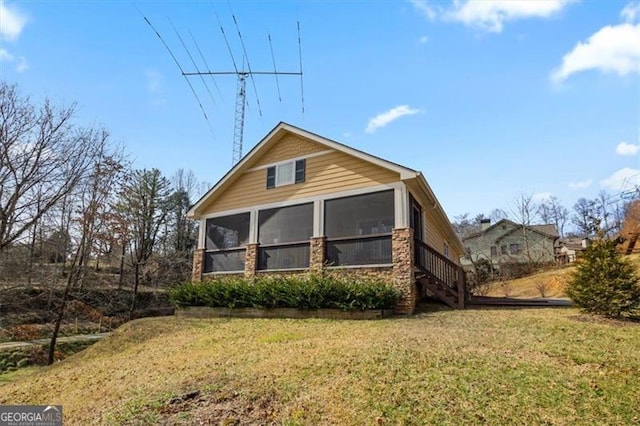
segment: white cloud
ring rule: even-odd
[[[590,187],[593,181],[592,179],[587,179],[587,180],[575,182],[570,182],[568,186],[569,186],[570,189],[575,189],[573,190],[580,189],[584,189]]]
[[[161,88],[163,78],[161,74],[157,71],[152,69],[147,69],[144,73],[147,79],[147,88],[148,92],[154,94],[159,92]]]
[[[636,155],[640,150],[640,144],[637,145],[624,142],[620,142],[617,146],[616,149],[616,153],[620,155],[629,155],[627,156]]]
[[[551,77],[554,82],[560,82],[567,79],[572,74],[587,70],[595,69],[605,72],[611,72],[622,76],[627,74],[640,72],[640,24],[623,23],[615,26],[605,26],[589,37],[588,41],[578,43],[575,48],[564,56],[560,67],[553,71]]]
[[[426,44],[429,40],[430,39],[426,36],[423,36],[419,38],[419,43],[422,44]]]
[[[464,2],[456,1],[452,9],[445,13],[445,19],[461,22],[468,26],[477,28],[491,32],[501,32],[505,22],[530,18],[549,18],[556,14],[566,7],[570,2],[559,0],[529,0],[523,1],[505,0],[483,1],[473,1],[469,0]]]
[[[621,191],[630,189],[636,186],[640,187],[640,169],[624,168],[615,172],[610,176],[600,181],[601,186],[617,191]]]
[[[366,133],[373,133],[379,128],[381,128],[403,116],[416,114],[422,112],[418,109],[412,108],[407,105],[401,105],[384,112],[374,117],[369,120],[367,127],[365,130]]]
[[[640,16],[640,2],[632,2],[627,4],[620,14],[623,21],[629,23],[635,23]]]
[[[429,4],[426,0],[409,0],[417,10],[425,15],[428,19],[433,20],[436,18],[437,14],[436,9]]]
[[[7,40],[16,40],[27,22],[26,16],[16,8],[8,5],[3,1],[0,0],[0,37]]]

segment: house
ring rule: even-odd
[[[501,265],[510,264],[541,263],[550,263],[556,260],[556,243],[558,236],[556,226],[551,224],[523,226],[508,219],[503,219],[492,225],[489,220],[481,221],[481,230],[464,238],[463,243],[465,247],[465,256],[461,261],[464,266],[469,266],[482,259],[489,261],[495,270],[500,270]]]
[[[572,263],[579,259],[590,244],[589,238],[568,238],[558,242],[557,249],[557,254],[556,256],[559,263],[563,264]]]
[[[188,216],[200,222],[199,243],[194,255],[192,280],[197,281],[213,276],[227,274],[254,276],[258,274],[287,274],[326,270],[343,273],[382,277],[401,290],[402,298],[395,310],[400,313],[412,313],[419,298],[426,294],[437,297],[454,307],[464,307],[465,282],[459,261],[463,248],[440,204],[421,173],[355,149],[286,123],[280,123],[272,130],[190,209]]]

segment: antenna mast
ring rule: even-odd
[[[246,73],[237,73],[237,86],[236,103],[234,129],[233,150],[232,164],[236,165],[242,157],[243,134],[244,128],[244,122],[246,102],[246,79],[249,75]]]

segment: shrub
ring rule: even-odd
[[[636,274],[634,268],[615,251],[615,243],[611,241],[596,241],[585,252],[583,258],[578,264],[568,284],[567,293],[574,302],[588,312],[614,318],[640,317],[640,279]]]
[[[288,308],[309,309],[332,308],[347,310],[388,309],[393,307],[399,299],[400,295],[398,291],[380,280],[332,276],[311,275],[303,276],[266,276],[253,279],[239,278],[221,278],[199,283],[185,283],[175,286],[169,290],[170,298],[176,306],[182,307],[187,306],[277,308]]]

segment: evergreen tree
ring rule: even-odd
[[[623,259],[615,250],[615,242],[599,240],[593,243],[585,252],[584,257],[579,263],[567,288],[567,293],[576,304],[588,312],[614,318],[640,317],[640,279],[637,275],[633,266]]]

